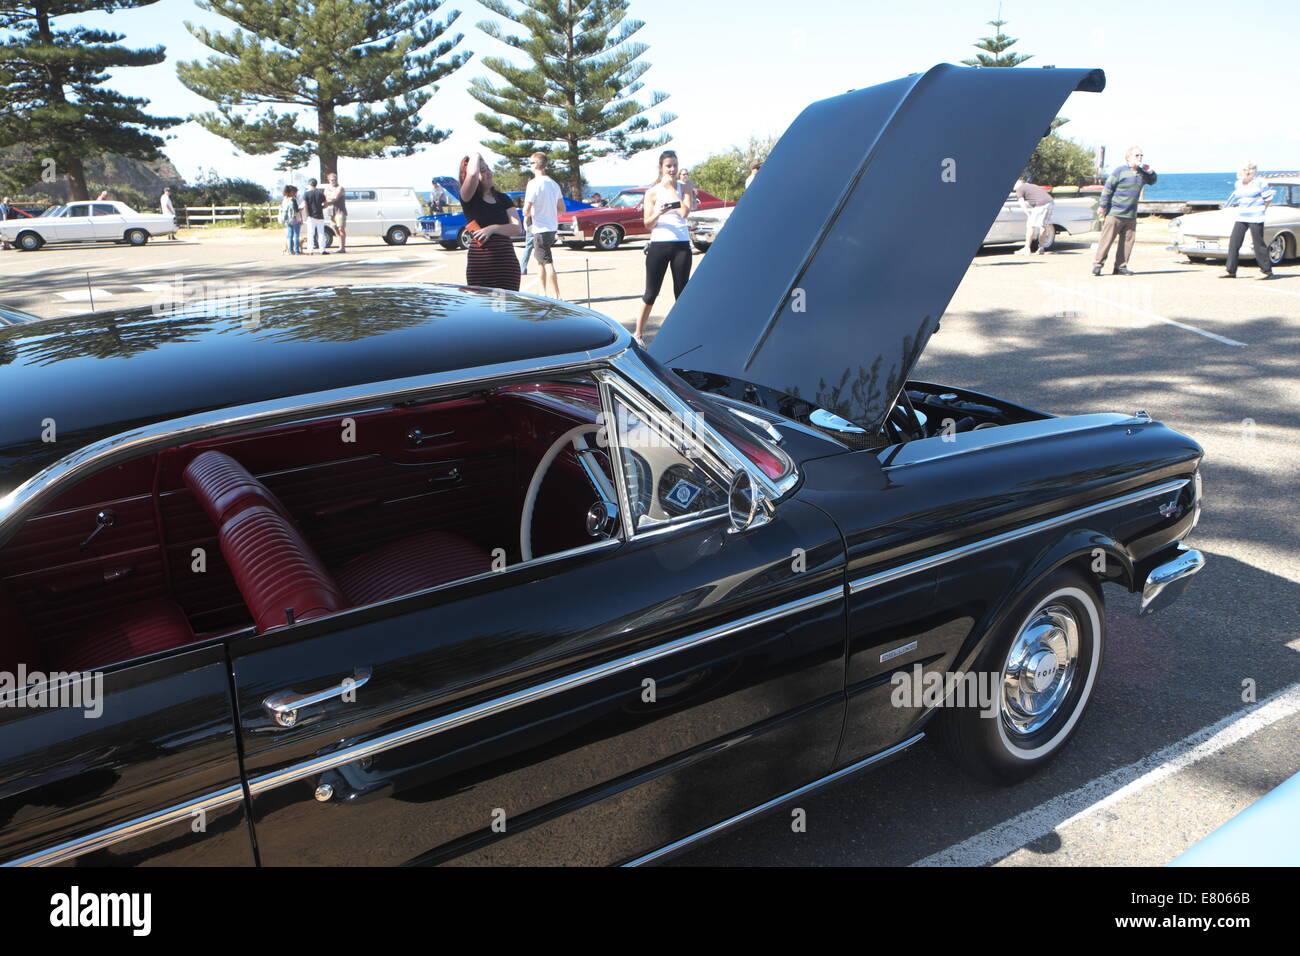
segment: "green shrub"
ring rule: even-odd
[[[270,211],[266,208],[255,206],[249,206],[242,209],[241,227],[246,228],[269,228],[273,223]]]

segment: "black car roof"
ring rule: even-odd
[[[627,333],[597,313],[546,299],[510,292],[441,285],[329,287],[252,295],[249,290],[226,290],[230,297],[191,295],[182,308],[138,308],[0,327],[0,496],[7,493],[45,467],[89,443],[135,427],[219,408],[290,398],[297,395],[484,366],[536,362],[604,349]]]

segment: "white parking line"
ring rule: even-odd
[[[92,297],[91,292],[95,298],[112,298],[113,294],[105,289],[97,287],[93,287],[90,289],[83,288],[71,291],[61,292],[56,292],[55,295],[67,301],[76,302],[89,301]]]
[[[1300,713],[1300,682],[1272,695],[1240,715],[1232,714],[1138,761],[1097,778],[1075,790],[1057,797],[968,839],[915,862],[911,866],[982,866],[996,861],[1033,841],[1087,817],[1147,788],[1151,785],[1288,717]]]
[[[1300,292],[1292,291],[1284,289],[1272,288],[1265,288],[1261,291],[1265,291],[1270,293],[1286,295],[1300,297]]]
[[[1247,347],[1246,343],[1240,342],[1152,312],[1055,283],[1043,280],[1038,280],[1039,285],[1070,295],[1093,300],[1142,317],[1161,322],[1198,334],[1230,346]]]
[[[447,263],[443,262],[429,267],[404,274],[403,281],[408,281],[417,276],[441,269],[445,267]]]

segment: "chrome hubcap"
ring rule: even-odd
[[[1055,717],[1068,695],[1077,670],[1080,640],[1080,628],[1074,613],[1064,605],[1052,604],[1039,609],[1026,624],[1013,643],[1001,676],[1001,699],[1000,716],[1009,733],[1020,736],[1032,734]]]
[[[1267,251],[1271,264],[1276,265],[1282,262],[1285,246],[1285,240],[1283,236],[1277,236],[1269,246]]]

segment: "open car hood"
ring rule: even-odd
[[[823,407],[873,432],[879,430],[1012,186],[1064,100],[1075,90],[1100,91],[1106,82],[1100,70],[1041,68],[971,69],[942,64],[920,74],[819,101],[805,108],[778,142],[649,347],[651,355],[670,368],[716,373],[769,387]]]

